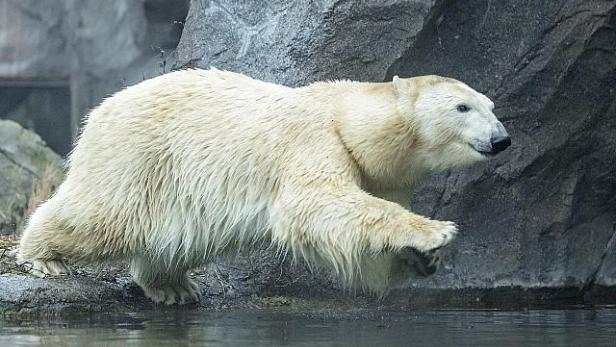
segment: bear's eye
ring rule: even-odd
[[[470,106],[469,108],[468,106],[464,104],[461,104],[457,106],[457,111],[462,112],[468,112],[470,110]]]

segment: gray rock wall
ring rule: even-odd
[[[315,81],[336,78],[369,81],[382,80],[390,66],[412,45],[434,6],[434,1],[370,1],[366,2],[321,0],[317,1],[302,0],[290,1],[278,0],[265,2],[249,1],[239,4],[235,1],[225,0],[220,1],[192,0],[189,13],[178,49],[178,66],[218,67],[244,73],[258,79],[290,85],[302,85]]]
[[[448,3],[405,55],[389,68],[388,76],[439,73],[464,80],[493,98],[497,106],[496,111],[514,138],[514,147],[490,163],[459,173],[446,174],[425,184],[415,195],[422,197],[418,209],[436,217],[459,220],[463,231],[451,253],[450,263],[456,264],[428,283],[437,286],[570,286],[586,288],[593,284],[616,285],[616,94],[616,31],[616,4],[612,1],[487,2],[466,1]]]
[[[616,3],[612,1],[478,1],[300,1],[246,2],[193,0],[178,50],[178,66],[216,67],[245,73],[257,78],[292,85],[301,85],[320,79],[389,80],[393,75],[410,76],[425,74],[439,74],[460,79],[489,96],[496,102],[496,111],[512,134],[514,144],[511,149],[493,161],[462,171],[444,173],[430,179],[414,192],[414,209],[432,217],[458,221],[462,231],[446,255],[448,266],[438,275],[415,286],[457,288],[511,286],[534,287],[572,286],[587,290],[594,284],[616,286],[616,104],[614,100],[616,84],[616,31]]]

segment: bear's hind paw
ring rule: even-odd
[[[29,273],[30,273],[41,278],[44,278],[50,275],[53,276],[67,275],[71,274],[71,270],[67,265],[62,259],[37,259],[32,261],[32,263],[23,263]]]

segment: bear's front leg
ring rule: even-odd
[[[427,277],[435,273],[441,265],[441,258],[439,249],[425,253],[420,252],[413,248],[409,247],[401,251],[392,254],[395,260],[391,263],[398,265],[391,267],[398,268],[394,270],[402,280],[398,280],[402,286],[407,282],[409,278]],[[408,211],[411,211],[411,189],[407,187],[403,188],[382,189],[372,189],[368,192],[375,196],[398,204]]]
[[[457,232],[455,223],[431,220],[408,211],[398,204],[375,197],[352,185],[347,184],[333,185],[324,184],[316,185],[309,184],[304,186],[296,185],[284,188],[275,201],[272,211],[272,224],[273,239],[281,245],[290,248],[294,253],[308,259],[326,263],[345,278],[351,280],[361,276],[361,259],[370,254],[393,253],[403,252],[408,247],[427,253],[447,245],[454,237]]]

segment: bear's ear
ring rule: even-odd
[[[403,81],[398,77],[400,76],[395,75],[393,78],[392,83],[394,91],[397,94],[395,95],[399,95],[403,93],[404,91],[404,85]]]

